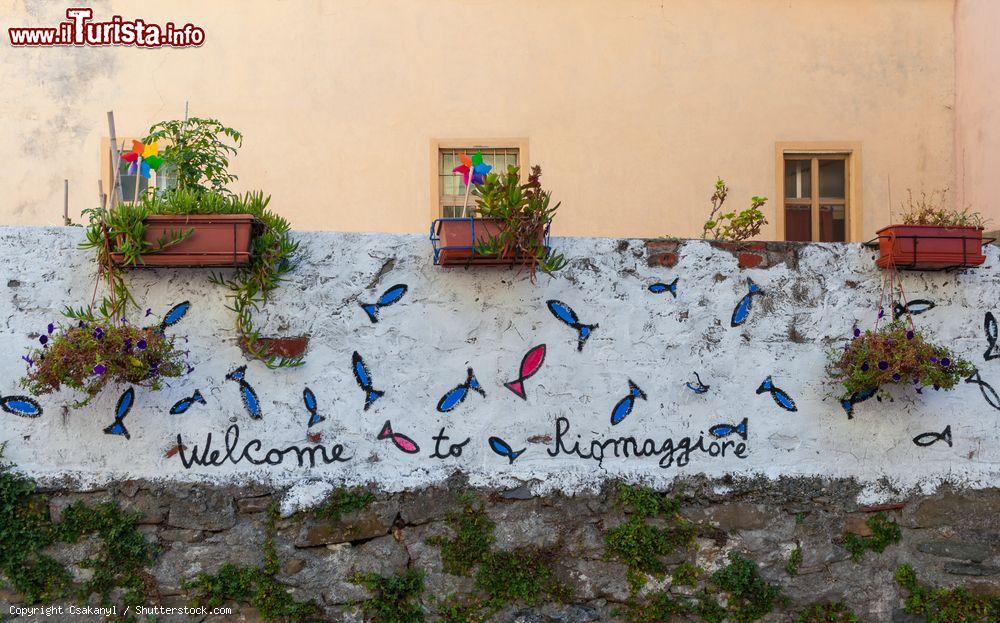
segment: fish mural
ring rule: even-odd
[[[857,391],[845,398],[841,399],[841,405],[847,415],[848,419],[853,419],[854,413],[854,406],[859,403],[869,399],[877,394],[877,388]]]
[[[986,311],[984,321],[984,330],[988,344],[988,346],[984,354],[984,360],[989,361],[1000,357],[1000,349],[997,348],[998,334],[998,327],[996,319],[992,312]]]
[[[0,397],[0,407],[7,413],[21,417],[32,419],[43,415],[43,409],[37,401],[27,396],[17,395]]]
[[[163,333],[167,328],[176,324],[185,317],[190,308],[191,304],[189,301],[184,301],[171,308],[163,318],[158,328],[159,333]]]
[[[199,403],[205,406],[206,402],[200,391],[196,389],[193,394],[189,397],[184,398],[178,401],[170,408],[169,413],[173,415],[183,414],[196,403]]]
[[[758,295],[763,296],[765,292],[751,279],[747,278],[748,288],[748,293],[742,297],[734,309],[731,319],[731,327],[738,327],[745,323],[752,309],[753,297]]]
[[[933,432],[928,432],[920,434],[913,438],[913,443],[918,446],[925,447],[932,445],[940,441],[946,442],[949,447],[953,446],[951,426],[949,424],[941,433]]]
[[[365,399],[364,410],[367,411],[376,400],[384,395],[384,391],[374,389],[370,373],[364,361],[358,352],[354,351],[352,357],[352,365],[353,373],[358,384],[365,392]]]
[[[693,372],[696,379],[696,383],[688,382],[686,383],[686,387],[696,394],[704,394],[710,389],[710,385],[707,385],[702,382],[697,372]]]
[[[303,391],[303,401],[306,408],[310,415],[307,425],[307,429],[319,423],[323,422],[326,418],[318,415],[317,410],[318,408],[316,396],[309,387],[305,387]]]
[[[934,302],[924,299],[915,299],[908,302],[904,305],[896,301],[893,305],[893,318],[898,319],[904,315],[918,315],[928,311],[936,306]]]
[[[260,402],[256,393],[252,386],[245,380],[246,364],[227,374],[225,378],[238,383],[243,403],[246,411],[252,419],[262,419],[262,412]]]
[[[510,445],[499,437],[491,436],[488,440],[489,447],[497,454],[508,459],[510,465],[519,457],[526,449],[525,447],[518,451],[514,451]]]
[[[995,409],[1000,410],[1000,396],[992,386],[987,382],[981,379],[980,372],[977,370],[964,381],[970,383],[978,385],[982,395],[988,404]]]
[[[773,384],[772,378],[769,374],[756,391],[758,395],[769,392],[776,404],[787,411],[793,412],[797,411],[797,407],[793,399],[784,391]]]
[[[387,419],[377,437],[378,440],[391,440],[394,445],[400,450],[408,454],[415,454],[419,452],[419,447],[413,440],[405,435],[393,431],[390,421]]]
[[[530,349],[523,357],[519,369],[519,377],[513,381],[505,383],[504,386],[523,400],[527,399],[524,385],[524,381],[536,374],[541,367],[544,361],[546,353],[546,344],[541,344]]]
[[[677,296],[677,285],[680,278],[676,278],[668,284],[660,282],[649,285],[648,289],[651,293],[658,294],[669,292],[675,300]]]
[[[741,422],[735,425],[729,424],[718,424],[711,427],[708,431],[711,436],[718,438],[724,438],[733,434],[740,436],[743,440],[747,440],[748,419],[746,416]]]
[[[465,382],[448,391],[439,401],[436,408],[440,412],[448,412],[454,409],[465,400],[470,390],[476,392],[485,398],[486,394],[475,377],[472,367],[467,369],[467,378]]]
[[[393,305],[401,299],[408,290],[408,286],[404,284],[396,284],[385,291],[375,303],[368,304],[360,303],[361,308],[363,309],[372,323],[377,323],[379,319],[379,311],[383,308]]]
[[[124,424],[124,419],[128,414],[133,406],[135,394],[133,388],[129,387],[120,397],[115,408],[114,422],[103,430],[104,434],[124,436],[126,439],[130,439],[130,435]]]
[[[610,419],[612,425],[616,425],[625,419],[633,409],[636,399],[640,398],[645,401],[647,397],[645,393],[630,379],[628,381],[629,393],[618,402],[613,408]]]
[[[565,324],[578,332],[578,339],[577,350],[582,351],[583,346],[592,334],[593,330],[599,328],[599,324],[588,325],[580,322],[577,315],[574,310],[564,303],[557,300],[550,300],[546,303],[551,313],[558,319]]]

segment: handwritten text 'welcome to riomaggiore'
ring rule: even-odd
[[[602,464],[607,459],[657,458],[660,468],[681,467],[687,465],[693,456],[746,459],[748,448],[743,441],[705,439],[705,435],[658,439],[629,436],[611,437],[583,442],[580,435],[571,434],[569,419],[562,417],[555,419],[555,433],[545,454],[550,457],[569,456]],[[241,464],[278,466],[287,462],[303,467],[347,462],[353,459],[353,455],[345,456],[345,447],[341,444],[290,445],[283,448],[265,448],[261,439],[251,439],[241,443],[239,425],[233,424],[225,432],[221,446],[214,445],[212,433],[208,433],[203,444],[189,447],[183,442],[182,434],[177,436],[178,457],[186,470],[195,467],[220,467],[227,464]],[[434,437],[434,450],[428,456],[432,459],[460,458],[470,438],[454,444],[443,428]]]

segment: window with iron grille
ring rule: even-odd
[[[466,147],[438,148],[438,163],[439,213],[441,217],[466,217],[473,216],[475,198],[463,182],[463,175],[452,170],[461,164],[460,155],[464,153],[470,156],[478,152],[482,153],[483,161],[493,167],[493,172],[500,173],[506,171],[508,166],[520,166],[520,148],[516,146],[502,145],[470,145]]]

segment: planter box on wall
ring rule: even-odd
[[[144,254],[138,267],[219,267],[248,265],[251,258],[250,245],[255,218],[250,214],[188,215],[173,215],[157,214],[146,218],[145,240],[154,245],[162,238],[170,238],[174,233],[193,230],[192,234],[179,243],[156,253]],[[118,264],[125,259],[121,254],[112,253],[111,257]]]
[[[974,227],[944,227],[929,225],[893,225],[877,231],[880,255],[876,263],[880,268],[887,268],[893,265],[901,269],[928,270],[978,266],[985,262],[985,257],[982,252],[983,229]]]
[[[500,219],[468,218],[440,218],[432,223],[430,237],[434,250],[434,264],[443,266],[466,265],[515,265],[519,263],[520,258],[516,257],[501,258],[495,255],[485,255],[477,253],[475,249],[476,243],[483,243],[499,234],[502,228]],[[538,231],[538,242],[549,248],[548,241],[549,230],[547,225],[546,228]]]

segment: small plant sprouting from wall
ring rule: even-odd
[[[375,500],[374,494],[366,490],[341,488],[334,491],[320,504],[312,509],[312,514],[316,517],[336,522],[340,520],[342,516],[351,512],[364,509]]]
[[[953,589],[933,588],[919,583],[915,570],[910,565],[904,564],[899,566],[895,572],[895,581],[907,593],[905,600],[906,613],[925,616],[927,623],[993,623],[1000,620],[1000,597],[973,596],[966,588],[958,587]]]
[[[843,546],[851,553],[853,561],[861,561],[868,550],[877,553],[882,553],[888,546],[901,540],[901,529],[897,523],[889,519],[885,514],[880,512],[869,517],[865,524],[872,530],[872,536],[861,536],[851,533],[845,534],[843,538]]]
[[[789,556],[789,558],[785,566],[785,570],[788,575],[793,576],[797,575],[798,571],[803,559],[803,553],[801,547],[797,545],[792,551]]]
[[[425,614],[419,600],[424,590],[424,574],[421,570],[408,569],[401,574],[387,577],[372,573],[358,575],[352,581],[366,587],[374,595],[370,598],[359,603],[362,610],[370,623],[424,623]]]
[[[767,197],[756,196],[752,197],[750,207],[739,212],[721,212],[727,198],[729,190],[724,180],[718,178],[715,184],[714,191],[711,197],[712,208],[708,220],[704,223],[701,239],[705,239],[711,234],[715,240],[734,242],[741,242],[749,239],[759,234],[763,226],[767,224],[766,218],[761,209],[767,202]]]
[[[797,619],[797,623],[858,623],[858,617],[848,608],[841,602],[826,602],[813,604],[801,612]]]

